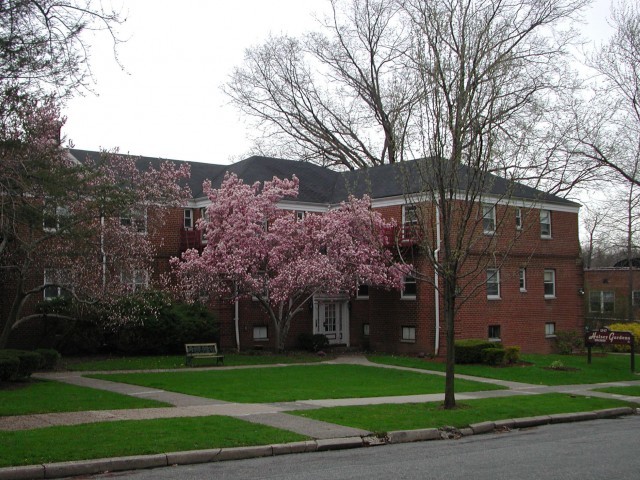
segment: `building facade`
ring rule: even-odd
[[[337,172],[307,163],[263,157],[251,157],[231,166],[190,162],[192,175],[189,181],[193,197],[184,208],[167,210],[162,232],[158,232],[157,260],[146,281],[151,284],[169,270],[169,258],[178,256],[188,248],[202,249],[207,242],[196,226],[210,201],[202,192],[202,182],[208,178],[215,189],[221,184],[226,172],[233,172],[247,184],[295,175],[299,180],[299,194],[295,201],[282,201],[280,207],[302,215],[327,211],[352,195],[359,197],[366,194],[372,198],[372,206],[386,218],[395,220],[398,227],[385,236],[386,245],[411,262],[419,274],[405,277],[403,291],[387,290],[365,285],[360,285],[356,296],[316,294],[293,322],[287,338],[287,348],[297,348],[299,335],[324,334],[331,344],[357,349],[409,354],[443,355],[445,336],[442,298],[436,287],[442,287],[435,271],[422,252],[423,242],[410,232],[418,221],[416,205],[426,205],[430,215],[439,215],[419,194],[419,186],[411,181],[411,161],[402,165],[385,165],[355,172]],[[484,229],[479,234],[483,242],[494,242],[501,255],[499,262],[487,257],[487,250],[470,251],[468,265],[463,273],[474,280],[460,294],[455,331],[457,338],[482,338],[520,346],[523,352],[548,353],[556,331],[583,330],[583,276],[578,234],[579,205],[520,185],[515,188],[495,176],[477,208],[479,221]],[[213,297],[208,303],[220,321],[220,347],[224,350],[270,349],[275,347],[273,327],[258,303],[249,298],[233,303]],[[79,159],[96,152],[71,150],[72,155]],[[426,233],[436,245],[439,233],[432,229]]]

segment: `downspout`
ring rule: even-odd
[[[439,255],[441,238],[439,208],[436,204],[436,242],[437,248],[433,251],[434,263],[434,285],[435,307],[435,333],[434,356],[438,356],[439,353],[440,321],[439,286],[439,278],[438,269],[436,266]]]
[[[237,352],[240,352],[240,347],[239,324],[239,301],[237,295],[237,285],[236,288],[236,296],[234,308],[234,316],[235,334],[236,346]]]

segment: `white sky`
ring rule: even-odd
[[[165,0],[123,0],[127,21],[120,29],[122,38],[128,39],[118,50],[120,62],[126,68],[123,72],[114,61],[110,43],[104,35],[92,42],[92,68],[97,84],[93,87],[98,96],[90,94],[72,99],[62,113],[68,118],[62,133],[78,148],[92,150],[120,148],[121,153],[223,164],[243,158],[249,147],[245,126],[240,115],[220,90],[234,66],[242,64],[244,49],[263,41],[269,33],[297,35],[315,27],[313,15],[328,11],[328,0],[187,0],[180,2]],[[597,40],[604,40],[602,32],[609,12],[609,0],[595,0],[594,7],[586,12],[587,26],[584,31]]]

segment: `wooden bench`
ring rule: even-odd
[[[185,344],[186,356],[186,365],[191,366],[194,358],[216,358],[216,366],[220,363],[224,363],[224,355],[221,355],[218,351],[216,343],[201,343],[197,344]]]

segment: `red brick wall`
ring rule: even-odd
[[[629,319],[628,311],[629,287],[631,282],[631,291],[636,291],[640,290],[640,269],[634,269],[630,272],[625,268],[602,268],[598,269],[587,269],[584,273],[585,278],[584,287],[584,311],[587,322],[590,326],[597,327],[620,321],[625,321]],[[596,292],[601,292],[605,291],[614,293],[614,312],[591,312],[589,305],[591,291]],[[640,305],[632,306],[632,319],[636,320],[640,320]]]

